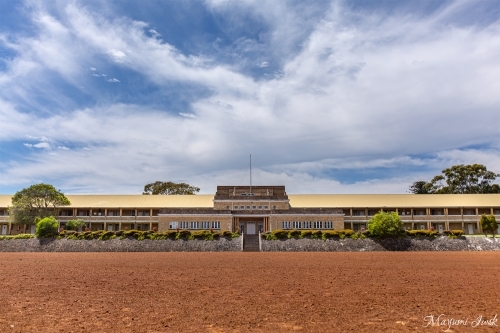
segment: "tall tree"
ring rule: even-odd
[[[15,193],[12,199],[12,205],[9,210],[10,219],[12,223],[29,224],[35,224],[40,219],[50,216],[57,216],[57,211],[59,207],[68,206],[70,202],[63,193],[57,190],[52,185],[40,183],[42,184],[36,184]]]
[[[200,191],[200,188],[192,186],[186,183],[175,183],[170,181],[166,182],[156,181],[156,182],[145,185],[143,195],[194,195]]]
[[[410,192],[414,194],[429,194],[429,183],[425,181],[415,181],[410,187]]]
[[[494,215],[488,215],[483,214],[481,217],[480,222],[481,227],[486,237],[487,233],[491,233],[494,238],[497,232],[498,228],[498,224]]]
[[[442,170],[442,175],[437,175],[428,183],[421,181],[413,183],[410,187],[410,192],[417,194],[463,194],[500,193],[500,186],[494,183],[496,177],[500,177],[500,175],[488,170],[486,166],[479,164],[474,164],[470,165],[458,165]]]

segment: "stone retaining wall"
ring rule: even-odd
[[[298,239],[276,240],[271,241],[261,240],[261,251],[274,252],[312,252],[316,251],[329,252],[352,252],[375,251],[500,251],[500,238],[495,239],[479,237],[462,237],[459,239],[449,239],[443,236],[432,239],[412,238],[390,239],[385,239],[378,241],[371,239],[360,239],[356,240],[350,239],[329,239],[325,240],[307,239]]]
[[[147,239],[140,241],[133,239],[115,239],[102,241],[98,240],[43,239],[20,239],[4,240],[0,241],[0,252],[238,252],[242,250],[241,237],[230,239],[220,237],[219,240],[208,241],[204,240],[151,240]]]
[[[240,252],[242,248],[242,237],[231,239],[222,238],[218,240],[209,241],[201,240],[147,240],[138,241],[134,239],[116,239],[103,241],[95,240],[41,239],[21,239],[0,241],[0,252]],[[337,239],[331,240],[295,239],[267,241],[261,238],[260,245],[263,252],[353,252],[376,251],[500,251],[500,238],[465,237],[458,239],[449,239],[445,237],[439,237],[434,239],[413,239],[409,238],[395,239],[386,239],[379,241],[371,239],[360,239],[356,240],[348,239],[341,240]]]

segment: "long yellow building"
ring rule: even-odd
[[[165,231],[175,229],[201,230],[206,229],[235,231],[239,229],[246,234],[255,234],[259,232],[281,229],[345,229],[360,230],[366,227],[371,217],[380,210],[397,212],[404,223],[405,229],[434,229],[440,232],[447,230],[462,230],[467,234],[481,234],[479,219],[482,214],[494,214],[500,221],[500,194],[446,194],[428,195],[402,194],[287,194],[284,186],[218,186],[215,195],[82,195],[66,195],[71,202],[71,206],[58,208],[58,219],[62,228],[67,221],[74,219],[83,219],[91,230],[125,230],[129,229]],[[0,234],[5,235],[34,232],[34,226],[11,224],[8,218],[8,208],[11,204],[11,195],[0,195]]]

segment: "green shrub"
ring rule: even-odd
[[[310,238],[313,239],[322,239],[322,231],[320,230],[316,230],[312,232]]]
[[[35,235],[31,234],[20,234],[12,236],[14,240],[15,239],[28,239],[35,238]]]
[[[339,238],[339,232],[335,230],[328,230],[324,232],[323,233],[323,239],[326,239]]]
[[[297,230],[293,229],[288,232],[289,238],[299,239],[302,238],[302,232],[299,230]]]
[[[491,233],[494,238],[498,228],[498,224],[494,215],[490,215],[482,214],[480,221],[480,225],[486,237],[487,233]]]
[[[101,234],[98,239],[104,241],[104,240],[108,240],[113,239],[112,237],[116,238],[116,236],[115,232],[111,231],[106,231],[102,233]]]
[[[193,233],[193,238],[196,239],[209,240],[213,240],[214,236],[215,235],[211,232],[207,230],[203,230],[201,231],[197,231]]]
[[[187,239],[185,240],[191,239],[191,232],[188,230],[180,230],[176,235],[176,240],[183,239]]]
[[[19,239],[28,239],[35,238],[35,235],[31,234],[20,234],[16,235],[10,235],[0,236],[0,240],[4,240]]]
[[[399,216],[396,212],[386,212],[380,211],[373,216],[368,223],[368,229],[371,235],[377,237],[393,237],[398,236],[402,234],[402,222]]]
[[[360,232],[355,232],[349,237],[354,240],[361,239],[365,239],[367,237],[364,233]]]
[[[69,230],[77,230],[78,228],[82,228],[86,226],[86,224],[83,220],[79,219],[75,220],[70,220],[65,224],[64,229]]]
[[[53,216],[44,218],[37,222],[35,232],[35,234],[37,238],[49,238],[56,237],[58,234],[58,221],[57,221]]]
[[[448,230],[444,231],[444,234],[448,236],[448,238],[455,238],[460,237],[464,235],[464,232],[461,230]]]
[[[407,236],[412,237],[429,237],[434,238],[438,236],[438,232],[433,230],[407,230],[406,233]]]
[[[301,233],[301,238],[311,238],[312,234],[313,234],[313,230],[303,230]]]
[[[289,231],[285,230],[278,229],[278,230],[271,231],[274,235],[276,239],[288,239],[289,237]]]

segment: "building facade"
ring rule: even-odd
[[[417,195],[411,194],[346,195],[332,194],[288,195],[284,186],[218,186],[215,195],[174,195],[170,196],[152,195],[67,195],[72,205],[58,209],[57,218],[62,228],[68,220],[83,219],[90,230],[155,230],[162,231],[184,229],[190,230],[239,231],[249,234],[280,229],[300,229],[335,230],[346,229],[359,230],[366,229],[369,219],[379,211],[397,212],[404,224],[404,229],[434,229],[440,232],[447,230],[462,230],[467,234],[482,234],[479,223],[482,214],[493,214],[500,222],[500,194]],[[10,235],[34,232],[34,226],[13,224],[8,220],[8,208],[11,204],[11,195],[0,195],[0,235]]]

